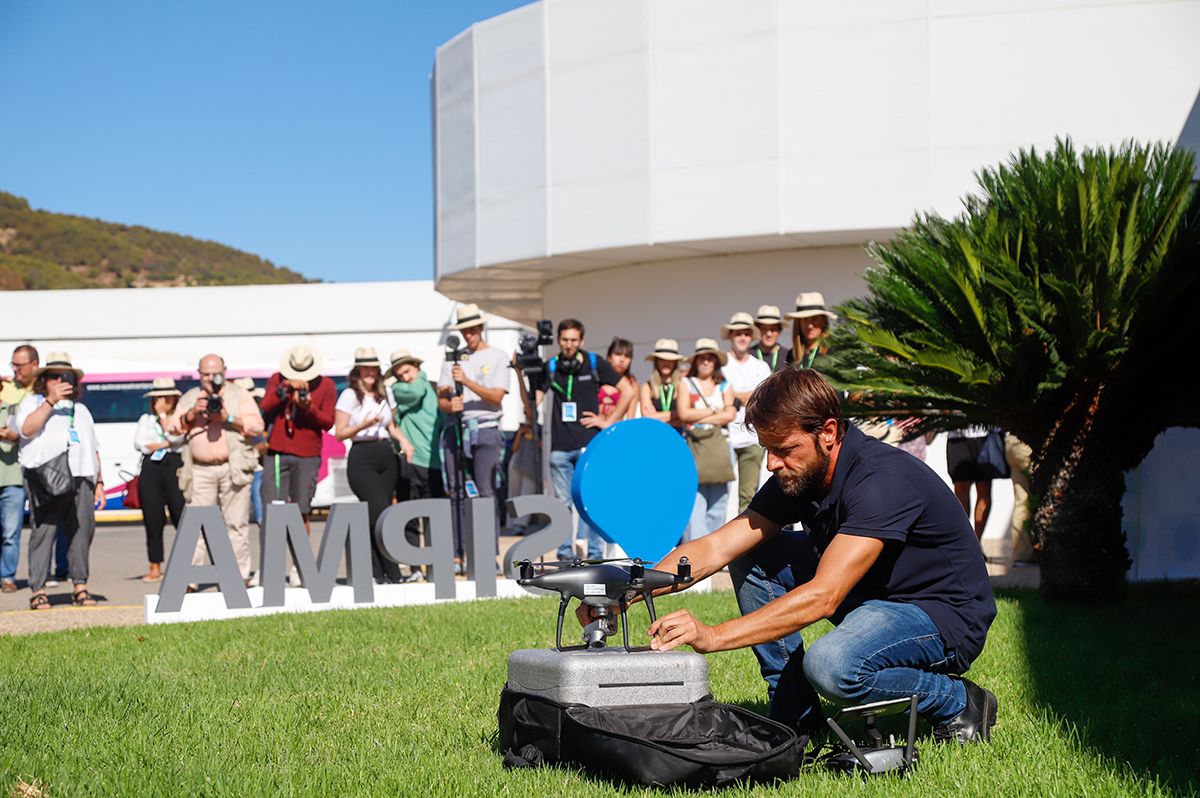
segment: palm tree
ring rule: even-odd
[[[889,243],[867,248],[875,263],[864,276],[870,293],[839,308],[848,321],[834,335],[837,355],[826,369],[833,381],[851,392],[850,413],[871,416],[920,416],[924,430],[946,430],[973,424],[1001,425],[1032,446],[1033,536],[1042,546],[1042,588],[1049,597],[1095,600],[1118,593],[1129,565],[1121,523],[1124,471],[1140,463],[1162,430],[1175,425],[1200,425],[1200,337],[1200,216],[1193,154],[1160,146],[1126,145],[1078,152],[1062,139],[1047,154],[1021,150],[1006,164],[978,173],[979,192],[964,199],[965,213],[952,220],[924,214]]]

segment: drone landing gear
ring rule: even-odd
[[[555,651],[570,651],[605,648],[606,639],[616,633],[617,620],[612,616],[610,608],[606,606],[597,606],[593,608],[597,617],[583,629],[584,645],[564,646],[562,640],[563,629],[570,596],[564,594],[561,597],[557,615]],[[628,599],[622,596],[618,601],[619,621],[623,638],[623,649],[630,653],[650,650],[650,646],[631,646],[629,638],[628,613]],[[652,592],[648,589],[641,595],[647,608],[651,623],[658,619],[654,606]]]

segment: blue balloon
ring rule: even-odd
[[[679,541],[689,522],[698,486],[698,475],[694,459],[685,441],[675,428],[655,419],[632,419],[617,423],[601,431],[588,445],[576,464],[572,488],[574,502],[582,517],[605,539],[620,546],[627,555],[653,563],[665,556]]]

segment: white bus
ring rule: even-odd
[[[83,401],[95,416],[108,500],[98,517],[104,520],[139,520],[140,513],[123,509],[124,481],[137,472],[141,461],[133,447],[134,427],[149,403],[143,396],[154,377],[171,376],[184,391],[198,383],[197,364],[201,356],[213,352],[225,358],[229,378],[250,377],[263,386],[289,347],[304,342],[325,355],[324,373],[342,389],[357,346],[373,346],[384,363],[395,349],[405,348],[424,360],[424,372],[435,382],[442,366],[446,336],[457,303],[436,292],[431,281],[254,286],[75,290],[12,292],[0,321],[0,347],[32,343],[44,360],[50,351],[65,351],[85,373]],[[316,506],[353,498],[344,476],[345,446],[327,436]],[[512,352],[523,327],[507,319],[492,317],[485,334],[490,344]],[[504,403],[503,429],[515,430],[523,416],[515,377]]]

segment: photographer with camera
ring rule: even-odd
[[[260,406],[261,411],[270,428],[268,436],[262,490],[264,505],[276,501],[290,502],[298,505],[307,531],[311,534],[309,517],[320,466],[323,434],[334,426],[336,397],[333,380],[320,375],[324,358],[307,344],[292,346],[280,360],[280,370],[269,378]]]
[[[448,336],[446,358],[438,383],[439,409],[449,417],[442,433],[447,492],[455,503],[454,557],[457,571],[461,571],[464,558],[462,524],[464,499],[494,496],[496,476],[503,444],[500,428],[501,404],[510,384],[509,357],[501,350],[487,344],[483,337],[484,325],[488,317],[475,304],[465,304],[456,309],[456,322],[448,329],[462,333],[463,347],[452,346],[457,336]]]
[[[249,538],[249,519],[253,474],[258,465],[257,455],[246,441],[263,432],[264,426],[257,404],[249,393],[226,380],[224,359],[215,354],[208,354],[199,361],[200,385],[187,391],[180,399],[168,427],[169,434],[185,434],[184,465],[180,470],[180,486],[190,505],[219,506],[226,524],[243,579],[249,579],[251,566]],[[197,542],[192,561],[196,566],[209,562],[206,544],[202,536]]]
[[[547,392],[553,395],[549,424],[551,431],[551,477],[556,495],[569,508],[573,507],[571,489],[576,463],[587,445],[600,430],[623,418],[636,392],[606,360],[584,350],[584,325],[576,319],[563,319],[557,328],[560,353],[547,362],[537,398],[539,405]],[[603,555],[603,540],[581,517],[577,534],[587,540],[588,559],[600,559]],[[620,394],[612,413],[606,416],[599,414],[599,391],[602,384],[618,388]],[[557,556],[563,560],[571,560],[574,556],[572,541],[568,540],[557,549]]]

